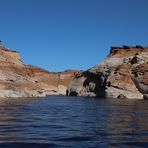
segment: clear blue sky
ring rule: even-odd
[[[62,71],[66,69],[87,69],[103,60],[108,53],[111,46],[116,45],[148,45],[148,0],[0,0],[0,38],[6,47],[19,51],[24,62],[24,63],[36,65],[52,71]]]

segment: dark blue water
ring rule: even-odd
[[[24,148],[32,147],[34,148],[43,147],[63,148],[61,147],[73,148],[77,148],[114,147],[127,147],[131,148],[148,147],[148,101],[144,100],[127,100],[105,99],[98,99],[75,97],[56,97],[51,96],[46,98],[30,99],[25,98],[23,99],[6,99],[0,101],[0,147],[11,147],[11,148],[15,147]]]

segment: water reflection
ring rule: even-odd
[[[25,112],[21,110],[24,107],[28,104],[31,103],[32,100],[30,99],[24,98],[26,99],[12,99],[9,98],[5,99],[1,99],[0,102],[0,141],[1,143],[6,142],[12,141],[13,142],[18,141],[19,136],[24,134],[22,132],[22,131],[20,127],[24,124],[23,116]]]
[[[98,130],[98,134],[101,134],[106,141],[106,142],[110,144],[111,143],[117,146],[123,146],[128,145],[135,146],[139,143],[139,144],[142,143],[148,144],[148,119],[147,115],[148,111],[147,107],[147,103],[146,101],[128,100],[110,100],[110,103],[106,103],[104,109],[107,110],[108,114],[107,112],[105,119],[103,118],[103,122],[105,120],[103,130]],[[135,145],[134,144],[134,142],[136,142]]]
[[[121,147],[148,147],[148,116],[147,118],[148,110],[148,101],[144,100],[118,100],[98,99],[67,97],[45,97],[47,98],[33,99],[6,99],[0,100],[0,146],[4,146],[8,144],[9,147],[16,147],[22,145],[30,146],[38,144],[44,144],[41,146],[64,147]]]

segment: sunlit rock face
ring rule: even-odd
[[[79,96],[102,97],[108,98],[129,99],[148,99],[148,47],[138,46],[130,47],[132,46],[115,47],[111,47],[111,50],[108,56],[99,64],[85,71],[67,70],[63,72],[49,72],[41,68],[35,66],[23,64],[19,54],[17,51],[13,51],[7,48],[0,44],[0,98],[4,98],[9,97],[13,98],[20,97],[40,97],[50,95],[64,95]]]
[[[70,79],[74,76],[77,71],[75,70],[69,70],[62,72],[48,72],[48,71],[38,67],[30,65],[24,65],[22,61],[21,60],[19,53],[15,51],[13,51],[4,47],[0,43],[0,98],[11,97],[11,98],[22,97],[38,97],[50,95],[66,95],[67,86],[68,86]]]
[[[73,78],[69,84],[67,92],[67,95],[84,96],[93,96],[98,97],[113,98],[126,99],[124,98],[131,99],[141,99],[145,98],[145,100],[148,96],[148,47],[138,46],[125,46],[121,47],[111,47],[111,49],[109,55],[99,64],[85,71],[78,74]]]

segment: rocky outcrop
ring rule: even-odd
[[[69,70],[62,72],[48,72],[48,71],[38,67],[30,65],[24,65],[20,58],[19,53],[6,48],[1,45],[0,46],[0,98],[11,97],[11,98],[18,97],[38,97],[50,95],[65,95],[66,93],[67,87],[72,76],[73,77],[77,71],[73,70]]]
[[[11,97],[11,98],[18,97],[38,97],[50,95],[61,95],[82,96],[99,97],[112,98],[125,99],[123,98],[132,99],[148,99],[148,47],[139,46],[135,46],[111,47],[111,50],[108,56],[99,64],[85,71],[67,70],[63,72],[48,72],[48,71],[38,67],[30,65],[25,65],[22,61],[18,52],[6,48],[0,43],[0,98]]]
[[[148,73],[148,47],[138,46],[125,46],[121,47],[111,47],[111,49],[110,53],[103,62],[91,68],[86,71],[78,73],[71,81],[68,87],[67,94],[67,95],[82,96],[92,96],[97,97],[114,98],[118,98],[139,99],[148,98],[148,77],[147,79]]]

